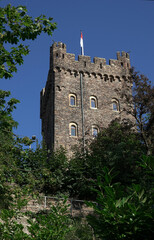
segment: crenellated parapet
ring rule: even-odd
[[[106,74],[121,75],[125,75],[129,74],[130,65],[130,61],[129,54],[123,51],[120,55],[120,52],[117,52],[117,59],[111,59],[109,60],[109,64],[106,64],[106,59],[104,58],[94,57],[93,62],[91,62],[91,56],[86,56],[80,55],[79,54],[77,62],[75,59],[75,55],[66,52],[66,45],[60,42],[56,43],[56,42],[51,46],[50,53],[50,69],[61,68],[65,69],[67,71],[69,68],[71,72],[72,71],[83,72],[83,73],[88,72],[91,74],[93,71],[96,75],[100,74],[101,75]]]
[[[105,58],[94,57],[93,62],[91,62],[91,57],[87,56],[79,55],[77,60],[75,60],[75,54],[67,53],[65,44],[61,42],[54,42],[50,49],[50,67],[48,77],[45,88],[41,91],[41,105],[46,107],[50,92],[54,90],[54,84],[53,80],[54,78],[54,74],[59,74],[65,77],[72,76],[76,78],[82,73],[84,78],[85,77],[90,80],[91,78],[95,83],[95,80],[99,80],[103,83],[115,83],[126,82],[129,80],[129,76],[130,62],[129,54],[123,51],[123,53],[117,52],[117,59],[110,59],[108,65]]]
[[[59,67],[55,67],[54,69],[53,67],[53,72],[56,73],[61,73],[65,75],[72,75],[76,77],[80,75],[81,72],[83,76],[84,77],[95,78],[104,80],[105,82],[109,81],[110,82],[118,81],[119,82],[124,81],[122,80],[127,81],[129,79],[129,75],[119,75],[118,73],[114,74],[109,73],[109,74],[104,73],[106,74],[104,74],[99,72],[97,72],[81,71],[83,70],[79,71],[78,71],[74,69],[71,70],[70,68]]]
[[[121,96],[130,91],[132,86],[129,72],[130,68],[130,63],[129,54],[125,52],[117,52],[117,59],[110,59],[108,64],[105,58],[95,57],[92,62],[90,56],[79,55],[77,61],[74,54],[67,53],[65,44],[61,42],[54,42],[50,49],[50,66],[45,88],[41,91],[40,112],[40,116],[42,120],[42,133],[48,149],[56,149],[61,145],[71,154],[71,148],[80,142],[84,137],[86,141],[91,141],[95,135],[94,134],[99,132],[102,128],[106,128],[111,121],[115,119],[125,119],[129,116],[122,111],[127,107]]]

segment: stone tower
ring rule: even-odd
[[[75,60],[75,55],[66,52],[66,45],[60,42],[55,42],[50,49],[50,67],[45,88],[41,92],[41,99],[40,116],[42,120],[42,133],[45,141],[49,149],[56,149],[62,145],[68,151],[68,155],[71,155],[71,148],[82,140],[85,142],[95,137],[100,130],[105,127],[115,118],[126,118],[126,113],[122,113],[125,104],[120,97],[117,90],[118,89],[122,90],[126,84],[128,85],[130,81],[127,81],[129,77],[130,61],[128,53],[122,52],[123,53],[117,52],[117,59],[111,59],[108,66],[106,63],[106,59],[95,57],[92,62],[90,56],[78,56],[78,61]]]

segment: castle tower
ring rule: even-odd
[[[50,67],[45,88],[41,92],[41,99],[40,116],[42,120],[42,133],[45,141],[49,149],[56,149],[62,145],[68,151],[68,155],[71,155],[72,147],[77,144],[83,139],[83,123],[84,125],[84,137],[85,141],[93,139],[102,128],[107,127],[112,120],[116,118],[126,118],[125,113],[121,112],[125,104],[119,96],[117,89],[122,89],[126,84],[128,85],[130,81],[127,81],[129,77],[130,61],[128,53],[122,52],[123,53],[117,52],[117,59],[115,60],[111,59],[108,66],[105,59],[96,57],[94,59],[92,63],[90,56],[78,56],[78,61],[75,60],[75,55],[66,52],[66,45],[60,42],[53,44],[50,49]],[[83,109],[81,109],[81,91],[83,94]],[[81,75],[83,83],[81,87]]]

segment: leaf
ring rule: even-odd
[[[0,61],[1,65],[0,70],[0,78],[10,78],[14,75],[12,74],[17,71],[17,64],[21,65],[22,63],[23,65],[23,55],[28,55],[29,51],[28,47],[23,45],[23,48],[20,48],[21,44],[20,43],[21,40],[25,41],[26,40],[33,40],[35,39],[43,32],[47,33],[48,35],[52,35],[52,33],[56,28],[56,24],[52,22],[52,18],[47,19],[45,16],[43,18],[39,17],[33,20],[31,16],[27,15],[26,14],[27,10],[26,7],[22,6],[14,7],[9,4],[5,7],[0,9],[0,15],[1,29],[3,29],[3,31],[0,36],[1,36],[0,57]],[[14,48],[11,51],[6,49],[6,45],[10,50],[12,46]],[[3,68],[3,67],[5,63],[5,68]],[[13,46],[16,45],[15,47]]]

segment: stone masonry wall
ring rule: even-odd
[[[68,155],[71,155],[71,148],[82,139],[82,125],[81,102],[81,96],[80,75],[82,72],[83,80],[83,95],[84,117],[85,138],[89,140],[93,138],[92,133],[92,126],[97,126],[100,131],[102,128],[107,127],[111,120],[118,118],[128,118],[125,113],[120,112],[124,105],[116,89],[121,90],[127,85],[131,86],[130,81],[128,81],[129,77],[130,61],[129,56],[126,52],[117,53],[117,60],[109,60],[109,65],[106,65],[106,59],[95,57],[92,63],[89,56],[78,56],[78,61],[75,60],[75,54],[66,53],[66,45],[60,42],[52,44],[50,51],[50,67],[46,86],[41,93],[41,108],[42,130],[43,135],[48,147],[56,149],[61,145],[68,150]],[[70,136],[70,131],[69,124],[74,122],[77,126],[77,136],[75,137]],[[75,94],[77,101],[76,106],[69,106],[69,94]],[[97,108],[90,108],[90,97],[94,96],[97,100]],[[116,99],[120,106],[119,111],[114,111],[112,105],[113,99]]]

